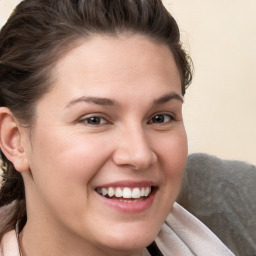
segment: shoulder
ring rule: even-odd
[[[190,211],[194,215],[193,210],[197,209],[206,212],[214,210],[226,213],[230,216],[230,212],[227,210],[231,209],[236,212],[242,213],[243,217],[245,213],[249,216],[254,215],[256,208],[255,196],[256,192],[256,168],[252,165],[241,161],[231,160],[225,160],[212,156],[200,153],[189,155],[181,193],[178,200],[180,204]]]
[[[188,159],[182,188],[178,200],[179,203],[205,224],[230,248],[237,254],[254,255],[256,250],[256,242],[255,244],[256,235],[255,231],[256,227],[256,203],[255,199],[256,191],[256,168],[251,164],[235,160],[226,160],[213,156],[201,153],[189,155]]]

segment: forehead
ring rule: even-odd
[[[181,92],[180,76],[172,54],[168,47],[140,35],[128,36],[123,35],[118,37],[104,36],[95,36],[89,39],[83,40],[74,48],[61,57],[53,70],[54,81],[53,88],[63,91],[67,90],[75,95],[79,90],[88,93],[97,91],[97,94],[103,94],[106,92],[124,92],[123,90],[128,88],[132,92],[139,92],[140,87],[144,90],[154,83],[156,91],[160,84],[170,87],[172,86],[177,92]]]

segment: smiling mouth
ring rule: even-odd
[[[133,202],[141,201],[149,197],[155,188],[150,186],[146,186],[148,187],[133,187],[135,188],[126,187],[120,188],[122,187],[119,187],[97,188],[96,191],[97,193],[104,197],[109,199],[113,199],[128,203]]]

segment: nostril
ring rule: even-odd
[[[152,152],[152,163],[158,162],[157,161],[157,155],[153,150]]]
[[[157,161],[157,156],[151,147],[150,143],[146,137],[143,133],[143,131],[138,131],[141,130],[137,127],[135,131],[133,126],[122,138],[117,145],[116,149],[113,154],[113,159],[116,165],[124,165],[128,166],[133,169],[138,170],[146,168]]]

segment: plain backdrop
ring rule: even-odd
[[[218,156],[222,158],[242,160],[256,164],[256,0],[163,0],[164,4],[176,19],[180,27],[184,47],[192,57],[195,69],[193,81],[185,97],[184,116],[189,142],[189,153],[203,152]],[[3,25],[19,0],[0,0],[0,27]]]
[[[167,7],[176,19],[181,28],[184,45],[192,57],[195,68],[194,79],[186,94],[184,109],[184,115],[189,141],[189,152],[204,152],[230,159],[237,159],[256,163],[256,0],[217,0],[213,1],[207,0],[173,0],[171,1],[164,1]]]

